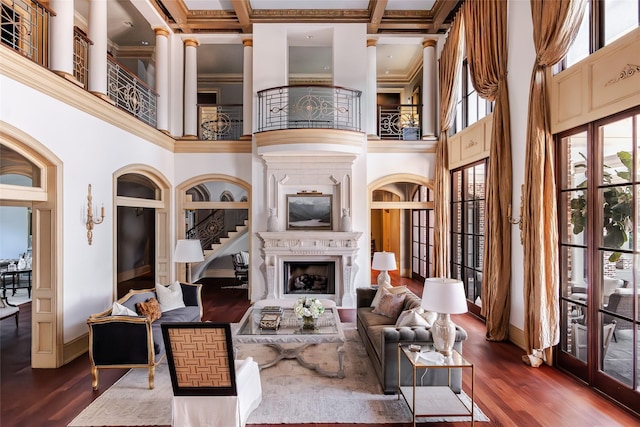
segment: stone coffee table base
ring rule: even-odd
[[[259,365],[261,370],[274,366],[282,360],[289,359],[296,359],[298,363],[306,368],[314,371],[321,375],[332,378],[339,378],[341,379],[345,377],[343,362],[344,362],[344,355],[345,351],[343,345],[338,345],[337,349],[338,359],[338,371],[336,372],[328,371],[323,369],[317,364],[306,361],[301,353],[308,347],[317,345],[319,343],[310,343],[295,347],[284,347],[283,345],[275,343],[263,344],[272,348],[277,352],[276,357],[270,361]]]

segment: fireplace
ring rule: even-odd
[[[329,261],[325,262],[307,261],[286,261],[283,263],[284,277],[284,294],[310,294],[331,295],[335,294],[335,262]]]
[[[314,295],[326,299],[334,300],[338,306],[355,307],[355,291],[353,280],[358,269],[355,259],[358,249],[358,240],[363,233],[360,232],[314,231],[289,231],[285,232],[259,232],[258,235],[263,242],[265,285],[261,299],[294,299],[308,295]],[[300,277],[305,274],[313,279]]]

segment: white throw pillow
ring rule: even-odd
[[[164,286],[160,284],[156,284],[156,290],[157,298],[161,308],[161,312],[165,312],[179,308],[186,307],[183,298],[182,289],[180,283],[176,281],[172,284],[168,286]]]
[[[436,320],[438,315],[436,312],[426,311],[421,314],[421,315],[426,321],[427,322],[429,327],[433,325]]]
[[[112,308],[111,315],[116,316],[133,316],[138,317],[137,313],[134,311],[116,302],[114,302]]]
[[[423,308],[416,309],[406,310],[401,313],[398,318],[395,325],[397,327],[408,326],[406,327],[417,326],[422,326],[429,327],[432,325],[422,316]]]
[[[407,286],[402,286],[394,287],[386,281],[383,286],[379,286],[375,296],[369,307],[377,307],[382,297],[385,290],[393,294],[404,294],[407,290]]]

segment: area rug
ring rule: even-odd
[[[344,364],[346,376],[343,380],[324,377],[299,365],[296,360],[285,360],[272,367],[261,371],[263,394],[262,404],[249,416],[248,424],[354,423],[361,424],[372,424],[407,423],[413,421],[407,405],[395,395],[384,395],[355,328],[355,324],[344,324],[346,338]],[[152,391],[147,388],[147,370],[134,368],[97,399],[70,423],[70,427],[171,425],[171,384],[167,364],[163,363],[156,368],[155,387]],[[305,350],[304,355],[308,362],[320,364],[326,370],[337,370],[336,344],[322,344]],[[252,356],[258,363],[269,361],[273,356],[273,350],[263,345],[239,345],[238,358]],[[470,417],[419,418],[419,422],[470,421]],[[484,413],[474,404],[475,421],[490,421]],[[460,398],[470,408],[470,399],[463,393]]]
[[[28,289],[24,288],[19,288],[15,290],[15,295],[13,295],[13,290],[8,286],[6,293],[7,299],[10,303],[15,305],[19,305],[31,302],[31,297],[29,294]]]

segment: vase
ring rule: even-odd
[[[267,231],[271,232],[278,231],[278,219],[274,208],[269,208],[270,214],[267,221]]]
[[[315,318],[311,316],[303,316],[302,321],[303,319],[302,329],[307,330],[311,330],[315,329]]]
[[[352,231],[352,224],[351,219],[349,216],[349,210],[348,208],[344,208],[342,209],[343,215],[341,218],[341,223],[340,230],[344,232],[348,232]]]

